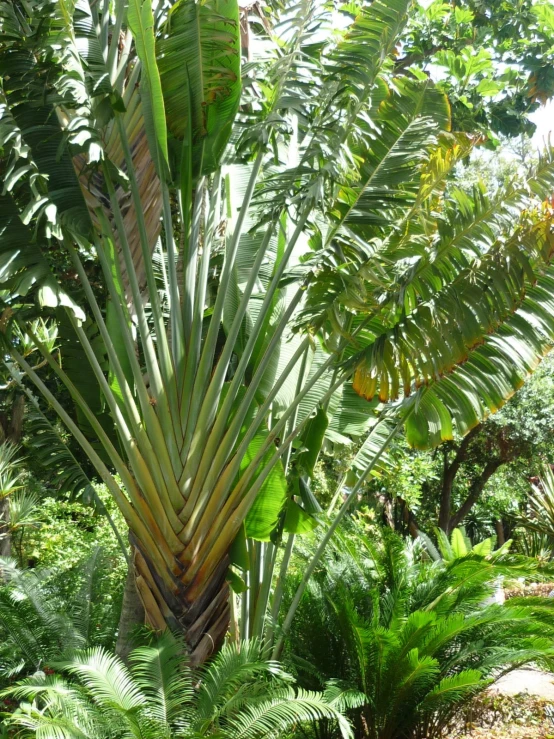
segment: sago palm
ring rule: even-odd
[[[47,570],[34,569],[30,570],[21,569],[10,559],[0,559],[0,656],[0,684],[6,685],[16,677],[32,674],[69,649],[82,648],[100,643],[113,642],[117,620],[102,631],[95,630],[93,604],[101,592],[106,573],[106,567],[100,547],[97,547],[70,572],[64,572],[62,578]],[[65,580],[70,575],[74,584],[74,591],[68,598]]]
[[[535,552],[537,556],[542,549],[544,554],[550,550],[550,558],[554,549],[554,474],[550,466],[545,464],[538,482],[532,484],[527,504],[527,509],[517,522],[523,531],[523,540],[529,543],[535,539]]]
[[[225,646],[209,667],[195,673],[184,662],[183,646],[167,633],[150,645],[137,649],[131,655],[129,669],[118,658],[98,648],[78,653],[58,666],[79,684],[57,676],[35,675],[3,693],[24,700],[9,722],[23,729],[23,735],[73,738],[112,739],[135,736],[144,739],[195,739],[212,736],[222,739],[258,739],[282,736],[301,723],[323,719],[331,720],[345,739],[351,736],[349,725],[340,710],[356,703],[357,696],[331,684],[323,694],[294,689],[292,679],[275,663],[262,661],[260,644],[244,642],[238,646]]]
[[[301,684],[314,689],[332,673],[368,696],[359,725],[359,736],[374,739],[428,739],[447,735],[447,728],[460,707],[502,675],[526,663],[539,662],[551,669],[553,661],[554,608],[549,598],[516,598],[502,606],[486,605],[499,577],[514,578],[536,575],[536,562],[510,553],[507,547],[485,555],[470,551],[447,560],[430,561],[419,543],[407,544],[387,529],[381,536],[367,536],[356,530],[341,535],[340,543],[327,555],[323,568],[309,588],[292,629],[286,657],[295,666]]]
[[[86,0],[18,0],[0,3],[1,140],[3,193],[0,197],[0,265],[6,357],[18,364],[73,434],[118,502],[132,534],[136,582],[151,626],[184,631],[194,661],[200,662],[220,644],[229,624],[228,580],[240,591],[239,572],[246,569],[249,588],[242,615],[264,621],[277,545],[285,530],[293,534],[315,526],[309,480],[323,440],[368,434],[377,402],[395,404],[398,418],[371,436],[356,459],[357,485],[361,485],[400,423],[405,422],[410,442],[423,446],[465,431],[509,396],[536,365],[554,333],[551,212],[546,201],[553,189],[554,165],[548,152],[524,187],[508,186],[491,202],[480,189],[471,197],[444,185],[454,164],[469,153],[471,139],[450,132],[449,103],[430,81],[405,70],[395,78],[393,63],[410,10],[411,0],[380,0],[337,8],[311,0],[239,10],[236,0],[90,3]],[[59,339],[53,352],[33,330],[31,320],[38,314],[59,324]],[[18,342],[27,335],[47,368],[36,369]],[[71,395],[75,409],[56,397],[56,387]],[[284,626],[287,630],[306,579]],[[348,497],[334,525],[356,497]],[[244,537],[266,543],[244,547]]]

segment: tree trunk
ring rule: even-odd
[[[462,440],[451,463],[448,462],[448,454],[445,447],[444,458],[443,479],[442,484],[439,515],[439,527],[448,535],[452,529],[451,518],[451,505],[453,485],[457,474],[462,463],[466,460],[471,440],[478,433],[481,428],[481,423],[470,431]]]
[[[469,494],[457,513],[450,519],[449,529],[450,531],[460,525],[463,520],[477,501],[486,483],[494,473],[504,462],[502,459],[493,459],[488,462],[480,476],[472,483]]]
[[[397,496],[397,502],[401,505],[402,515],[402,519],[404,524],[407,528],[409,535],[415,540],[419,535],[419,529],[416,518],[405,500],[399,496]]]
[[[224,556],[210,574],[200,572],[195,580],[187,589],[183,586],[180,576],[185,572],[171,572],[171,586],[161,580],[141,545],[131,533],[130,537],[135,550],[134,558],[136,587],[144,607],[146,624],[158,632],[168,627],[173,630],[184,634],[189,649],[190,663],[194,666],[201,664],[222,645],[230,622],[229,587],[226,578],[229,565],[229,555]]]
[[[10,511],[9,510],[9,497],[0,498],[0,557],[11,557],[11,536],[9,530]]]
[[[500,547],[504,544],[506,540],[505,536],[504,527],[503,521],[501,519],[497,519],[494,524],[497,538],[497,546]]]
[[[138,593],[135,582],[135,570],[134,563],[131,561],[128,566],[124,590],[115,651],[122,660],[127,661],[128,656],[133,647],[132,640],[132,634],[134,629],[145,622],[145,613],[143,605]]]
[[[441,491],[438,525],[445,533],[449,534],[449,526],[451,510],[451,505],[452,491],[455,473],[452,473],[452,467],[447,467],[445,463],[445,470],[443,476],[443,481]]]
[[[11,418],[6,436],[6,440],[16,444],[20,443],[23,433],[23,425],[25,409],[25,397],[22,395],[18,395],[15,399],[12,405],[11,414]]]

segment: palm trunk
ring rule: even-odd
[[[144,607],[146,624],[157,631],[163,631],[166,627],[177,633],[182,633],[188,646],[191,665],[200,665],[222,645],[230,623],[229,588],[226,578],[229,562],[228,555],[224,556],[211,575],[205,578],[200,587],[196,587],[194,599],[189,599],[180,577],[172,573],[172,586],[168,587],[150,560],[143,546],[135,538],[131,536],[135,550],[134,562],[136,588]]]

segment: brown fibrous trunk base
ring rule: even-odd
[[[186,591],[179,579],[173,576],[174,585],[171,589],[163,582],[148,559],[148,555],[133,536],[133,559],[136,588],[144,607],[146,624],[159,633],[167,628],[184,637],[189,653],[190,664],[194,666],[202,664],[219,649],[228,630],[230,620],[229,587],[226,578],[229,563],[227,557],[223,560],[203,587],[200,596],[189,602]]]

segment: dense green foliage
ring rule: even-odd
[[[554,463],[554,366],[552,357],[547,356],[532,377],[496,414],[492,415],[465,437],[444,443],[433,453],[412,450],[401,439],[394,443],[389,453],[389,462],[380,475],[368,484],[365,501],[377,518],[401,531],[407,531],[409,522],[431,535],[440,520],[441,502],[447,479],[450,473],[451,495],[449,513],[455,527],[464,524],[475,539],[503,532],[504,539],[512,536],[521,516],[525,514],[532,480],[541,473],[543,464]]]
[[[0,4],[2,195],[0,262],[5,370],[48,422],[54,410],[112,494],[131,533],[137,578],[149,625],[181,627],[201,663],[223,639],[229,622],[228,583],[246,600],[241,619],[243,634],[262,635],[282,534],[306,534],[319,523],[310,483],[321,446],[343,439],[363,439],[332,499],[338,500],[345,482],[360,487],[402,426],[410,444],[423,449],[465,434],[503,404],[533,370],[554,339],[551,193],[554,182],[554,157],[548,148],[529,171],[488,195],[480,185],[471,192],[448,185],[456,166],[470,154],[479,125],[451,117],[465,93],[442,77],[435,80],[400,56],[428,43],[417,33],[447,28],[451,35],[421,62],[443,63],[486,109],[493,87],[510,98],[514,85],[484,49],[473,68],[467,26],[474,17],[433,4],[425,11],[407,0],[384,0],[336,7],[310,0],[294,5],[270,4],[257,19],[242,18],[236,0],[154,5],[146,0],[97,4],[38,0]],[[541,49],[548,41],[548,19],[540,2],[529,13],[541,27],[532,36]],[[496,15],[475,40],[490,49],[502,34]],[[48,455],[62,488],[65,453]],[[522,48],[502,42],[503,51],[521,60]],[[354,494],[326,533],[330,538]],[[86,486],[86,469],[70,479]]]
[[[469,550],[459,530],[454,533],[452,544],[443,541],[443,557],[420,541],[406,543],[390,530],[371,527],[365,534],[358,523],[340,535],[307,590],[287,643],[286,654],[302,685],[317,689],[331,674],[366,694],[367,702],[356,720],[357,736],[375,739],[402,739],[442,737],[462,705],[506,672],[531,661],[551,668],[554,664],[554,604],[550,598],[514,598],[504,605],[495,605],[493,596],[500,581],[537,576],[535,561],[509,552],[509,544],[493,553],[490,541]]]
[[[77,563],[62,565],[58,558],[57,568],[22,570],[8,560],[0,561],[0,666],[0,685],[5,685],[8,679],[34,672],[45,667],[68,649],[93,645],[113,647],[120,610],[121,588],[113,579],[112,564],[99,547],[94,547]],[[70,543],[62,540],[61,553],[70,554]]]
[[[433,739],[445,733],[460,707],[505,671],[530,662],[553,668],[554,605],[534,597],[495,605],[489,601],[503,579],[536,575],[539,561],[510,553],[510,542],[493,553],[492,539],[473,546],[457,526],[466,521],[475,542],[494,526],[501,541],[518,526],[520,549],[552,558],[554,477],[547,470],[527,501],[527,480],[553,456],[553,364],[543,359],[554,343],[554,148],[514,165],[471,164],[472,150],[532,132],[529,115],[554,94],[554,11],[546,0],[327,3],[314,0],[243,7],[235,0],[105,0],[0,0],[0,548],[16,560],[0,560],[0,680],[25,679],[2,694],[21,703],[5,716],[5,731],[50,739],[182,737],[348,736],[347,710],[359,739]],[[162,636],[147,632],[128,663],[112,654],[116,636],[127,635],[134,615]],[[301,687],[277,665],[282,650]],[[359,502],[364,513],[347,518]]]
[[[434,0],[420,3],[413,15],[406,41],[397,64],[404,67],[413,65],[416,69],[440,78],[439,86],[448,93],[452,104],[455,129],[481,133],[493,145],[497,144],[499,136],[515,136],[532,133],[534,125],[527,116],[554,95],[553,49],[554,31],[554,12],[551,3],[531,0],[458,0],[454,3]]]
[[[11,717],[11,724],[22,729],[22,736],[31,736],[100,739],[118,739],[132,736],[144,739],[198,739],[211,736],[223,739],[261,739],[284,736],[301,723],[326,719],[338,726],[338,735],[348,739],[352,734],[341,710],[356,703],[356,695],[331,684],[323,694],[295,688],[293,679],[276,664],[262,660],[260,644],[253,642],[225,646],[208,667],[200,672],[192,672],[184,660],[183,645],[167,634],[131,654],[129,667],[100,648],[75,653],[57,666],[68,678],[39,672],[4,694],[22,699],[21,707]]]

